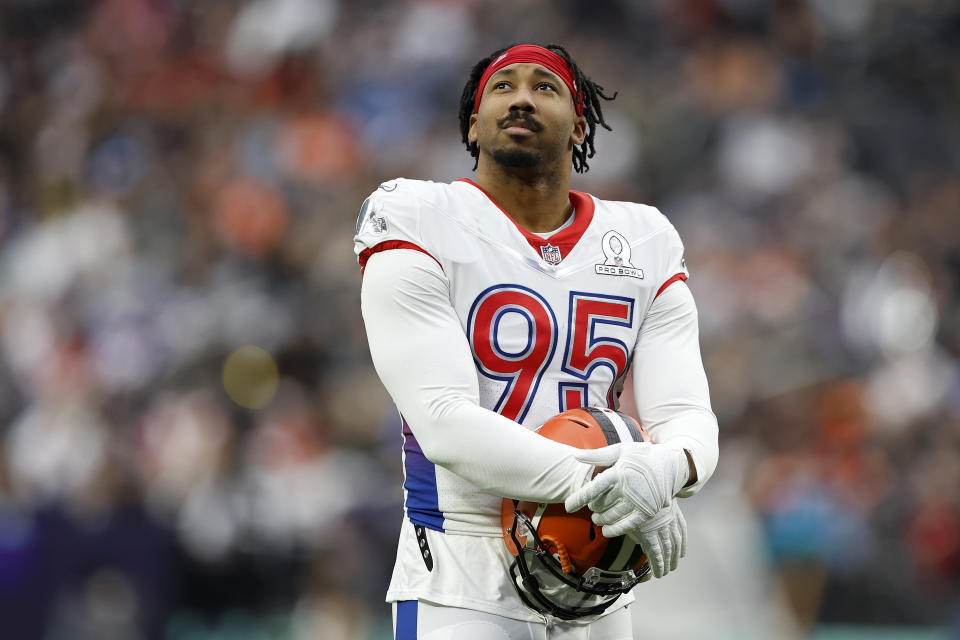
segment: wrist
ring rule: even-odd
[[[678,458],[677,467],[677,474],[676,481],[674,485],[674,496],[687,486],[690,476],[690,469],[687,456],[685,449],[680,449],[675,452]]]
[[[692,455],[688,449],[682,447],[678,444],[668,445],[675,452],[676,468],[676,475],[673,490],[673,497],[685,489],[695,484],[698,480],[698,476]]]
[[[698,479],[697,470],[691,453],[688,449],[684,448],[683,451],[685,459],[685,464],[687,468],[686,480],[685,480],[681,488],[687,488],[697,483]]]

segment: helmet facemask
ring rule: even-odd
[[[641,580],[651,570],[647,563],[638,570],[611,571],[592,566],[581,575],[577,573],[562,542],[545,535],[542,540],[536,531],[547,504],[539,504],[532,520],[519,510],[514,510],[513,525],[506,531],[519,552],[510,566],[511,576],[520,596],[529,607],[542,614],[548,614],[563,620],[570,620],[600,614]]]

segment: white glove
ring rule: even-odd
[[[685,556],[687,531],[685,521],[674,496],[687,482],[689,471],[686,455],[683,450],[647,442],[637,443],[632,442],[612,445],[598,449],[583,451],[574,456],[578,461],[597,466],[610,466],[567,498],[565,502],[566,511],[572,513],[586,506],[593,512],[592,521],[602,528],[603,535],[609,538],[626,535],[644,549],[655,577],[660,578],[676,568],[680,557]]]

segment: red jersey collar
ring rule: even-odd
[[[546,250],[549,246],[558,249],[560,260],[566,258],[586,231],[593,217],[595,206],[593,199],[589,194],[573,190],[569,191],[569,199],[574,208],[575,219],[571,225],[546,238],[542,238],[519,225],[514,218],[484,189],[470,178],[462,178],[457,181],[469,184],[481,191],[516,227],[532,247],[545,259],[548,254]]]

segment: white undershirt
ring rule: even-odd
[[[561,502],[583,483],[592,468],[572,458],[577,449],[544,438],[523,426],[479,405],[478,375],[466,335],[450,302],[449,281],[433,258],[414,250],[396,249],[374,254],[366,264],[361,291],[362,311],[374,366],[396,405],[413,429],[426,458],[490,493],[540,502]],[[698,482],[680,493],[681,497],[695,493],[711,475],[717,463],[717,422],[710,408],[707,385],[699,351],[696,308],[691,293],[683,282],[674,282],[655,300],[643,322],[631,369],[639,418],[655,442],[689,450],[698,472]]]
[[[550,231],[544,232],[530,232],[544,239],[546,239],[559,232],[565,229],[573,224],[576,216],[576,210],[574,210],[564,223],[556,229]]]

